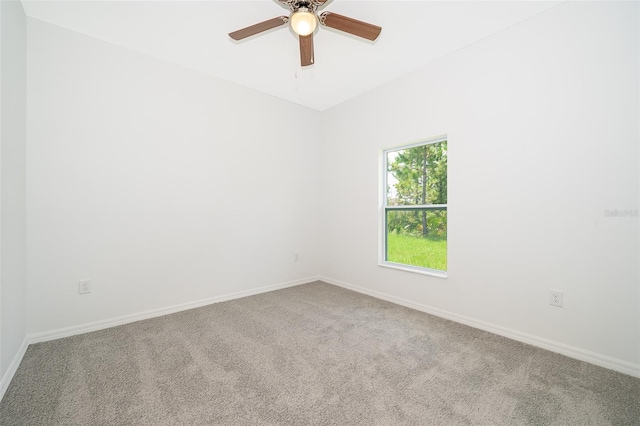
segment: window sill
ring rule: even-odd
[[[415,267],[407,265],[399,264],[391,262],[380,262],[378,265],[382,267],[410,272],[425,275],[432,276],[440,278],[447,278],[449,274],[445,271],[442,271],[425,268],[419,267]]]

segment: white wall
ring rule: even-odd
[[[26,335],[26,261],[25,198],[26,166],[25,160],[26,144],[26,20],[20,1],[0,1],[0,95],[1,99],[0,114],[0,263],[0,378],[4,377],[17,355]]]
[[[323,113],[323,137],[321,149],[321,214],[323,275],[338,282],[438,310],[458,318],[531,337],[538,342],[550,341],[557,348],[567,344],[571,351],[595,356],[640,374],[639,218],[635,217],[605,218],[604,210],[639,208],[639,61],[638,3],[568,2],[538,16],[441,59],[424,68]],[[449,137],[449,276],[446,280],[377,266],[379,234],[379,150],[444,134]],[[564,308],[548,306],[549,288],[564,290]]]
[[[310,277],[319,273],[316,253],[318,229],[318,136],[307,129],[318,127],[319,113],[30,18],[28,22],[28,71],[27,114],[29,125],[27,156],[28,333],[47,331]],[[92,279],[92,294],[78,296],[78,280]],[[292,261],[295,252],[300,253],[300,262]]]

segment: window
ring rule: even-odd
[[[416,144],[383,151],[382,237],[381,252],[381,265],[446,277],[447,265],[447,141],[445,136]]]

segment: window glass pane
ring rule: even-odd
[[[386,260],[390,262],[447,271],[447,213],[446,208],[436,209],[386,210],[386,235],[387,253]]]
[[[401,150],[387,152],[387,205],[414,205],[437,204],[447,204],[447,142],[444,141]]]

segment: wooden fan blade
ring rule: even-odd
[[[308,66],[314,64],[314,52],[313,37],[313,33],[306,36],[299,36],[300,52],[301,66]]]
[[[287,16],[280,16],[275,18],[255,24],[251,26],[229,33],[230,37],[235,40],[240,40],[254,35],[285,24],[290,20]]]
[[[320,16],[320,21],[323,25],[342,31],[373,41],[379,36],[382,28],[371,24],[360,21],[334,13],[328,12],[323,12]]]

